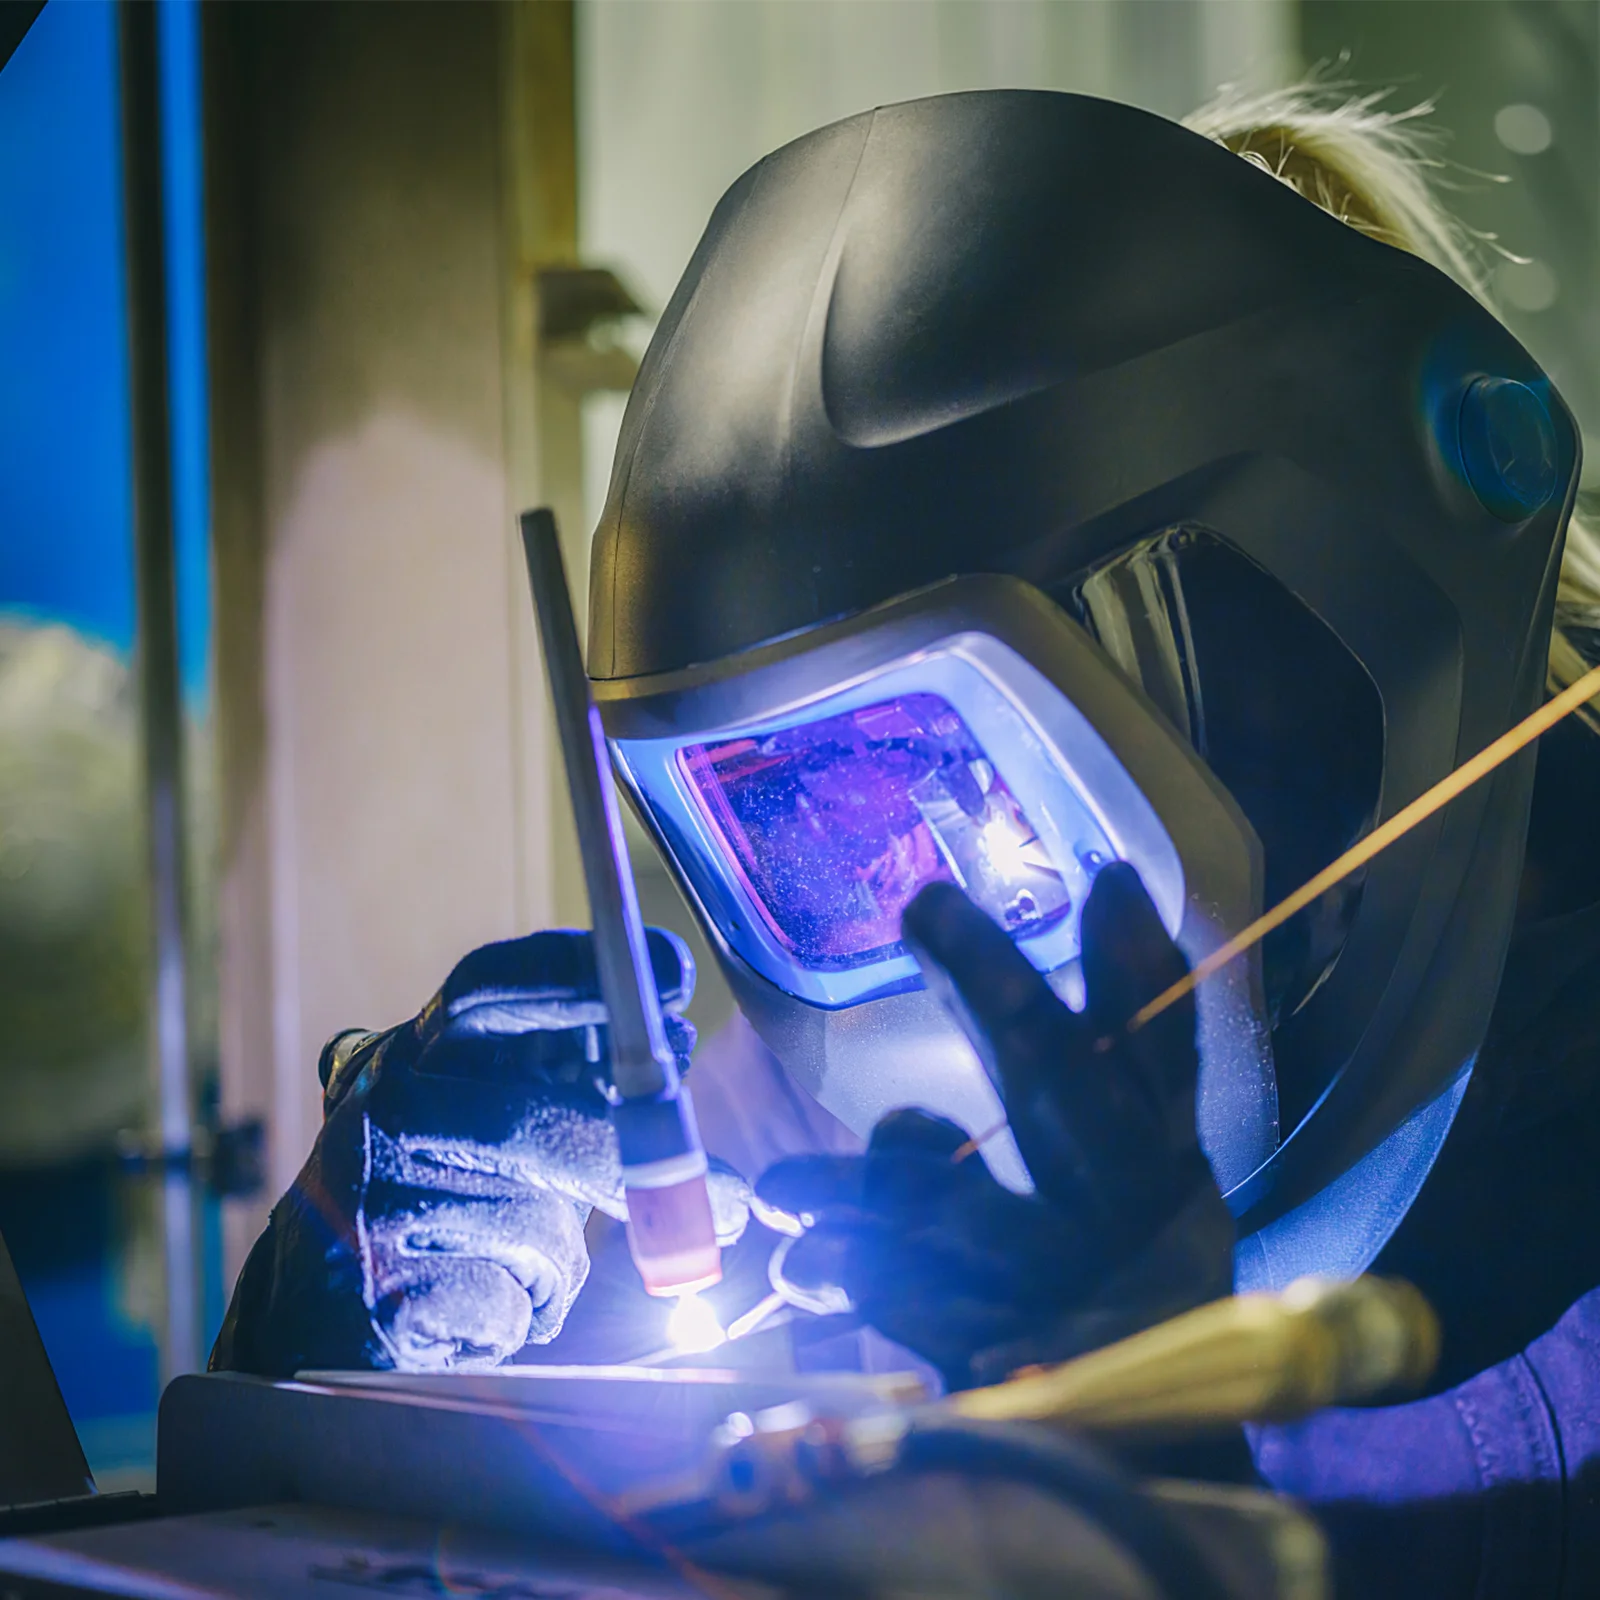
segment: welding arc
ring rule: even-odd
[[[1600,692],[1600,667],[1596,667],[1460,766],[1357,843],[1311,879],[1200,962],[1184,976],[1135,1012],[1126,1027],[1130,1033],[1139,1030],[1304,908],[1494,770]]]
[[[1194,966],[1190,971],[1135,1012],[1126,1025],[1126,1032],[1137,1032],[1331,888],[1376,857],[1381,852],[1600,693],[1600,667],[1595,667],[1411,802],[1290,895]],[[954,1162],[962,1162],[1009,1124],[1004,1120],[965,1142],[953,1155]]]

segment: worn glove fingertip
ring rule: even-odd
[[[1081,938],[1085,985],[1090,1007],[1108,1021],[1119,1022],[1186,974],[1189,965],[1165,926],[1136,869],[1127,862],[1116,862],[1100,870],[1082,913]],[[1125,1014],[1107,1019],[1109,1010]]]
[[[925,886],[906,908],[901,932],[930,989],[953,1011],[970,1037],[975,1029],[990,1033],[1050,995],[1047,984],[1002,928],[953,884],[936,883]]]
[[[1092,935],[1102,941],[1119,940],[1154,949],[1171,947],[1172,942],[1139,872],[1131,863],[1119,860],[1109,864],[1096,874],[1083,913],[1083,929],[1086,938]]]

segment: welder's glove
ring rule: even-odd
[[[593,1207],[625,1218],[620,1166],[605,1094],[607,1032],[588,932],[549,931],[481,948],[464,958],[418,1017],[383,1034],[342,1033],[323,1051],[324,1123],[310,1157],[250,1254],[211,1359],[211,1368],[283,1375],[311,1367],[392,1367],[420,1370],[494,1366],[528,1342],[545,1343],[556,1335],[589,1270],[583,1229]],[[693,992],[693,958],[674,936],[650,928],[648,950],[680,1071],[687,1068],[696,1033],[681,1013]],[[743,1231],[746,1215],[743,1181],[723,1170],[710,1184],[719,1237],[729,1243]]]
[[[789,1253],[784,1275],[803,1288],[833,1283],[845,1290],[867,1322],[937,1365],[952,1388],[995,1380],[1024,1364],[1065,1359],[1231,1290],[1234,1227],[1197,1141],[1195,1114],[1197,1059],[1193,1000],[1185,999],[1133,1034],[1125,1026],[1134,1012],[1188,970],[1132,868],[1119,863],[1100,872],[1083,914],[1083,965],[1088,1008],[1078,1015],[1063,1004],[1003,931],[950,884],[928,886],[904,914],[904,934],[930,986],[953,1011],[992,1073],[1037,1192],[1021,1197],[996,1183],[957,1125],[917,1110],[894,1111],[879,1123],[862,1157],[799,1157],[772,1167],[756,1186],[762,1199],[816,1223]]]

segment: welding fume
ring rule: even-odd
[[[1404,116],[1314,88],[1217,102],[1180,124],[1113,102],[1054,92],[980,91],[893,105],[819,129],[762,160],[723,197],[638,373],[593,547],[585,685],[572,647],[565,730],[596,931],[547,930],[468,953],[410,1022],[337,1036],[321,1055],[325,1125],[243,1270],[212,1366],[266,1374],[346,1367],[465,1371],[523,1359],[638,1360],[667,1342],[664,1310],[643,1330],[606,1310],[725,1282],[673,1314],[682,1348],[717,1346],[729,1320],[766,1308],[809,1356],[922,1364],[953,1395],[1091,1352],[1230,1295],[1386,1271],[1412,1280],[1441,1313],[1444,1356],[1422,1399],[1236,1431],[1233,1472],[1293,1493],[1320,1512],[1348,1593],[1508,1594],[1501,1573],[1547,1571],[1600,1544],[1600,1508],[1570,1488],[1599,1455],[1600,1230],[1565,1225],[1600,1206],[1600,1078],[1590,1064],[1600,933],[1600,852],[1585,821],[1600,768],[1592,725],[1572,714],[1234,956],[1229,941],[1584,673],[1600,637],[1600,543],[1574,509],[1581,443],[1561,394],[1486,304],[1471,241],[1440,206]],[[694,908],[742,1014],[700,1049],[685,1015],[695,967],[680,939],[637,925],[611,772]],[[1504,1485],[1539,1510],[1514,1527],[1494,1521]],[[555,547],[553,526],[524,518],[531,567]]]

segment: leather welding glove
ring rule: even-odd
[[[413,1371],[489,1367],[557,1334],[590,1268],[583,1230],[593,1208],[625,1219],[620,1164],[606,1097],[606,1019],[588,932],[548,931],[480,948],[464,958],[417,1017],[384,1033],[341,1033],[321,1054],[325,1121],[309,1158],[247,1260],[211,1359],[211,1369],[286,1375],[305,1368],[392,1367]],[[679,1070],[687,1067],[696,1032],[681,1013],[693,993],[693,958],[676,936],[651,928],[647,947]],[[715,1170],[711,1187],[719,1239],[732,1243],[747,1220],[743,1179]]]
[[[951,884],[929,885],[906,910],[903,932],[929,983],[965,1029],[1000,1091],[1012,1131],[1037,1189],[1021,1196],[996,1183],[957,1125],[916,1109],[895,1111],[880,1121],[863,1156],[794,1158],[771,1168],[756,1186],[762,1199],[815,1222],[789,1253],[784,1275],[802,1287],[833,1283],[846,1291],[867,1323],[935,1364],[951,1388],[996,1380],[1022,1365],[1069,1358],[1231,1290],[1234,1227],[1198,1143],[1195,1118],[1197,1058],[1194,1002],[1187,998],[1130,1034],[1129,1017],[1188,970],[1132,867],[1117,863],[1099,873],[1083,913],[1083,967],[1088,1004],[1080,1015],[1063,1004],[1004,932]]]

